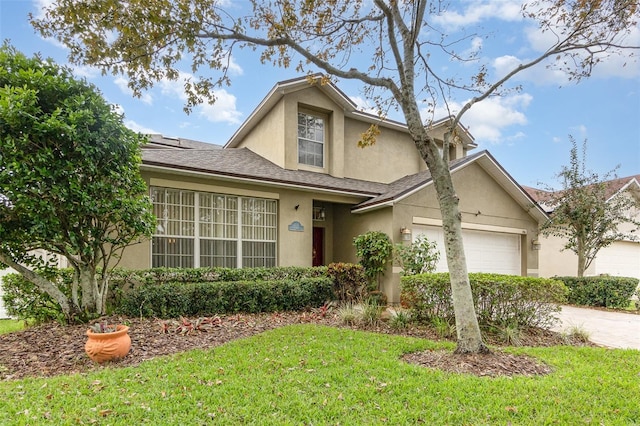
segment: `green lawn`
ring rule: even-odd
[[[21,320],[4,319],[0,319],[0,334],[8,333],[21,330],[25,328],[25,322]]]
[[[96,373],[41,379],[0,382],[0,425],[26,424],[195,425],[211,424],[302,425],[438,424],[453,425],[471,424],[530,425],[554,424],[565,425],[595,424],[618,425],[640,424],[640,351],[566,347],[510,349],[516,353],[527,353],[552,366],[555,372],[543,377],[492,378],[446,373],[404,363],[398,359],[405,352],[446,347],[452,348],[451,344],[313,325],[295,325],[271,331],[206,351],[194,351],[146,362],[137,367],[118,369],[106,368]]]

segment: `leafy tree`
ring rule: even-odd
[[[371,231],[354,238],[354,245],[356,248],[356,255],[360,259],[360,263],[364,269],[365,275],[368,279],[370,284],[376,284],[377,289],[380,289],[380,278],[385,272],[393,251],[393,246],[390,239],[387,234],[379,231]]]
[[[70,61],[101,67],[102,71],[125,75],[137,96],[161,79],[177,80],[181,76],[179,68],[188,60],[195,77],[184,83],[188,95],[187,110],[203,100],[215,101],[214,87],[229,83],[230,58],[236,48],[260,49],[260,61],[283,67],[295,65],[297,70],[320,69],[330,78],[353,79],[366,83],[365,93],[375,101],[382,116],[392,106],[400,109],[415,145],[430,170],[438,196],[445,237],[445,250],[450,274],[458,337],[457,353],[486,351],[475,314],[463,247],[459,203],[448,168],[449,147],[460,142],[456,130],[463,115],[476,103],[507,90],[505,84],[517,74],[541,63],[561,69],[576,81],[589,76],[593,67],[609,55],[630,47],[624,38],[636,25],[638,13],[636,0],[539,0],[523,6],[522,13],[525,19],[538,25],[549,45],[538,56],[518,64],[503,75],[492,75],[478,60],[478,52],[462,53],[466,47],[456,49],[470,37],[448,36],[448,27],[438,24],[438,15],[448,8],[444,2],[421,0],[250,0],[251,12],[236,4],[215,0],[94,0],[90,2],[56,0],[45,12],[45,18],[31,21],[43,36],[55,37],[70,48]],[[430,119],[423,121],[419,107],[426,106],[432,116],[437,106],[447,108],[453,97],[473,95],[450,120],[441,152],[429,129]],[[442,75],[435,63],[444,56],[444,61],[479,65],[467,82],[455,75]],[[362,145],[373,143],[379,130],[375,125],[363,134]],[[213,78],[210,70],[220,71]]]
[[[145,139],[124,127],[121,118],[91,84],[74,79],[70,71],[40,57],[28,58],[5,43],[0,49],[0,226],[0,262],[15,269],[59,303],[68,320],[104,313],[111,269],[118,263],[122,250],[142,237],[150,236],[154,223],[145,183],[139,175],[140,147]],[[75,273],[70,295],[66,294],[47,270],[52,266],[34,253],[34,249],[65,256]]]
[[[578,257],[577,277],[582,277],[600,250],[623,238],[629,238],[629,234],[620,232],[620,226],[626,223],[634,225],[640,230],[640,223],[632,214],[640,211],[640,204],[636,198],[624,193],[610,194],[608,190],[608,182],[614,178],[614,170],[602,176],[592,171],[586,170],[586,160],[587,140],[583,144],[582,157],[580,158],[576,141],[573,137],[569,136],[572,145],[569,166],[564,166],[557,176],[562,181],[562,187],[559,191],[547,186],[542,196],[546,205],[554,210],[550,218],[541,228],[542,234],[548,236],[552,235],[567,240],[563,248],[573,251]]]
[[[437,264],[440,258],[440,253],[437,249],[437,245],[434,241],[429,241],[425,236],[421,235],[416,238],[416,240],[409,245],[399,243],[394,246],[394,256],[396,260],[400,265],[403,270],[403,275],[413,275],[432,272],[436,269]]]

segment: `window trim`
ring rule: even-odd
[[[182,201],[184,193],[192,193],[194,214],[193,227],[193,235],[157,234],[157,230],[151,235],[150,264],[154,268],[154,257],[159,255],[166,259],[167,254],[155,253],[153,243],[154,238],[185,238],[193,240],[193,268],[203,267],[201,263],[201,251],[200,246],[203,241],[234,241],[236,248],[235,259],[237,268],[243,268],[243,242],[257,242],[273,244],[273,256],[264,257],[272,261],[275,267],[278,263],[278,199],[226,194],[169,187],[150,186],[149,191],[155,212],[156,203],[154,199],[154,191],[179,191],[180,197],[179,212],[183,209]],[[236,221],[232,224],[236,229],[235,238],[203,236],[200,228],[205,221],[201,221],[201,196],[222,196],[226,198],[235,198],[236,202],[234,211]],[[265,203],[265,214],[274,216],[272,220],[273,224],[271,233],[274,239],[266,239],[269,233],[264,232],[264,239],[251,239],[243,237],[243,226],[257,227],[254,225],[243,225],[243,200],[258,200]],[[159,216],[158,221],[163,220]],[[259,225],[263,227],[268,225]]]
[[[296,117],[296,139],[297,161],[298,165],[304,167],[308,167],[316,170],[320,169],[324,170],[326,168],[327,158],[327,151],[328,119],[327,115],[316,111],[312,111],[304,108],[299,108]],[[299,119],[300,115],[308,116],[317,119],[322,120],[322,128],[323,138],[321,142],[316,140],[301,137],[299,131]],[[300,144],[301,140],[323,145],[322,146],[322,152],[321,156],[322,164],[321,166],[305,163],[300,161]]]

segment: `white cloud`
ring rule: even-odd
[[[602,60],[593,70],[592,76],[602,78],[614,77],[631,78],[637,78],[640,74],[640,64],[636,53],[635,57],[628,56],[635,53],[628,49],[616,51],[612,49],[610,52],[594,55]],[[530,47],[533,51],[541,53],[546,51],[557,42],[557,37],[553,31],[542,32],[537,26],[529,25],[524,30],[525,35]],[[640,45],[640,27],[635,26],[630,29],[630,33],[620,37],[613,42],[621,45],[636,46]],[[557,33],[563,31],[563,25],[558,25]],[[584,56],[587,52],[579,52]],[[536,67],[537,70],[542,67]]]
[[[124,77],[120,76],[115,79],[114,83],[123,93],[128,95],[133,96],[133,92],[128,86],[128,82]],[[149,105],[153,105],[153,97],[147,92],[141,93],[140,100],[144,103]]]
[[[212,122],[225,122],[231,124],[237,124],[241,122],[242,113],[236,109],[236,97],[223,89],[214,91],[216,99],[214,105],[206,104],[197,107],[198,113],[201,116]]]
[[[522,1],[516,0],[490,0],[486,1],[471,1],[463,11],[449,10],[434,18],[434,22],[438,23],[449,28],[449,29],[462,27],[468,25],[474,25],[484,20],[493,19],[498,19],[506,21],[520,21],[522,18],[521,11]]]
[[[236,97],[223,89],[214,90],[214,95],[216,99],[215,103],[212,105],[206,103],[193,108],[198,115],[212,122],[225,122],[231,124],[237,124],[241,122],[242,113],[236,109]],[[184,85],[185,81],[194,77],[190,74],[181,72],[177,81],[163,80],[159,84],[163,94],[170,97],[176,97],[185,103],[187,100],[187,96],[184,91]]]
[[[577,139],[583,139],[587,137],[588,135],[588,131],[587,127],[583,124],[579,124],[581,125],[572,126],[568,129],[570,129],[570,133]]]
[[[520,72],[511,78],[514,81],[529,81],[539,85],[566,85],[569,81],[567,74],[557,69],[547,68],[544,62]],[[497,79],[503,77],[520,65],[532,60],[528,58],[520,58],[510,55],[506,55],[494,59],[492,65]]]
[[[242,67],[237,63],[233,57],[234,56],[228,56],[228,68],[231,74],[239,76],[244,74],[244,71]]]
[[[34,0],[33,2],[34,10],[35,8],[34,16],[36,19],[40,19],[45,17],[45,16],[44,12],[46,8],[48,8],[54,4],[55,0]]]
[[[147,134],[160,134],[162,133],[152,129],[139,124],[132,120],[124,120],[124,125],[131,130],[138,133]]]
[[[357,105],[357,109],[366,113],[372,114],[374,115],[378,115],[378,111],[376,107],[371,105],[370,101],[368,99],[358,96],[350,96],[350,99]]]
[[[480,143],[485,142],[493,144],[497,144],[505,142],[511,142],[517,139],[521,139],[525,136],[521,131],[505,136],[504,132],[508,127],[516,125],[526,125],[528,121],[524,112],[534,97],[526,93],[508,96],[488,98],[483,101],[476,104],[466,112],[462,119],[462,122],[474,136],[476,141]],[[463,104],[458,103],[454,103],[449,105],[453,114],[457,113],[462,108]],[[436,111],[436,117],[443,117],[448,115],[448,112],[441,108]]]
[[[100,72],[97,68],[88,66],[80,65],[72,65],[71,68],[73,73],[76,77],[88,79],[92,79],[100,76]]]

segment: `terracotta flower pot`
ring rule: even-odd
[[[115,332],[103,333],[95,333],[88,329],[86,333],[88,339],[85,345],[85,350],[89,357],[94,361],[100,363],[122,358],[129,352],[131,345],[131,340],[128,331],[129,327],[124,325],[117,325]]]

